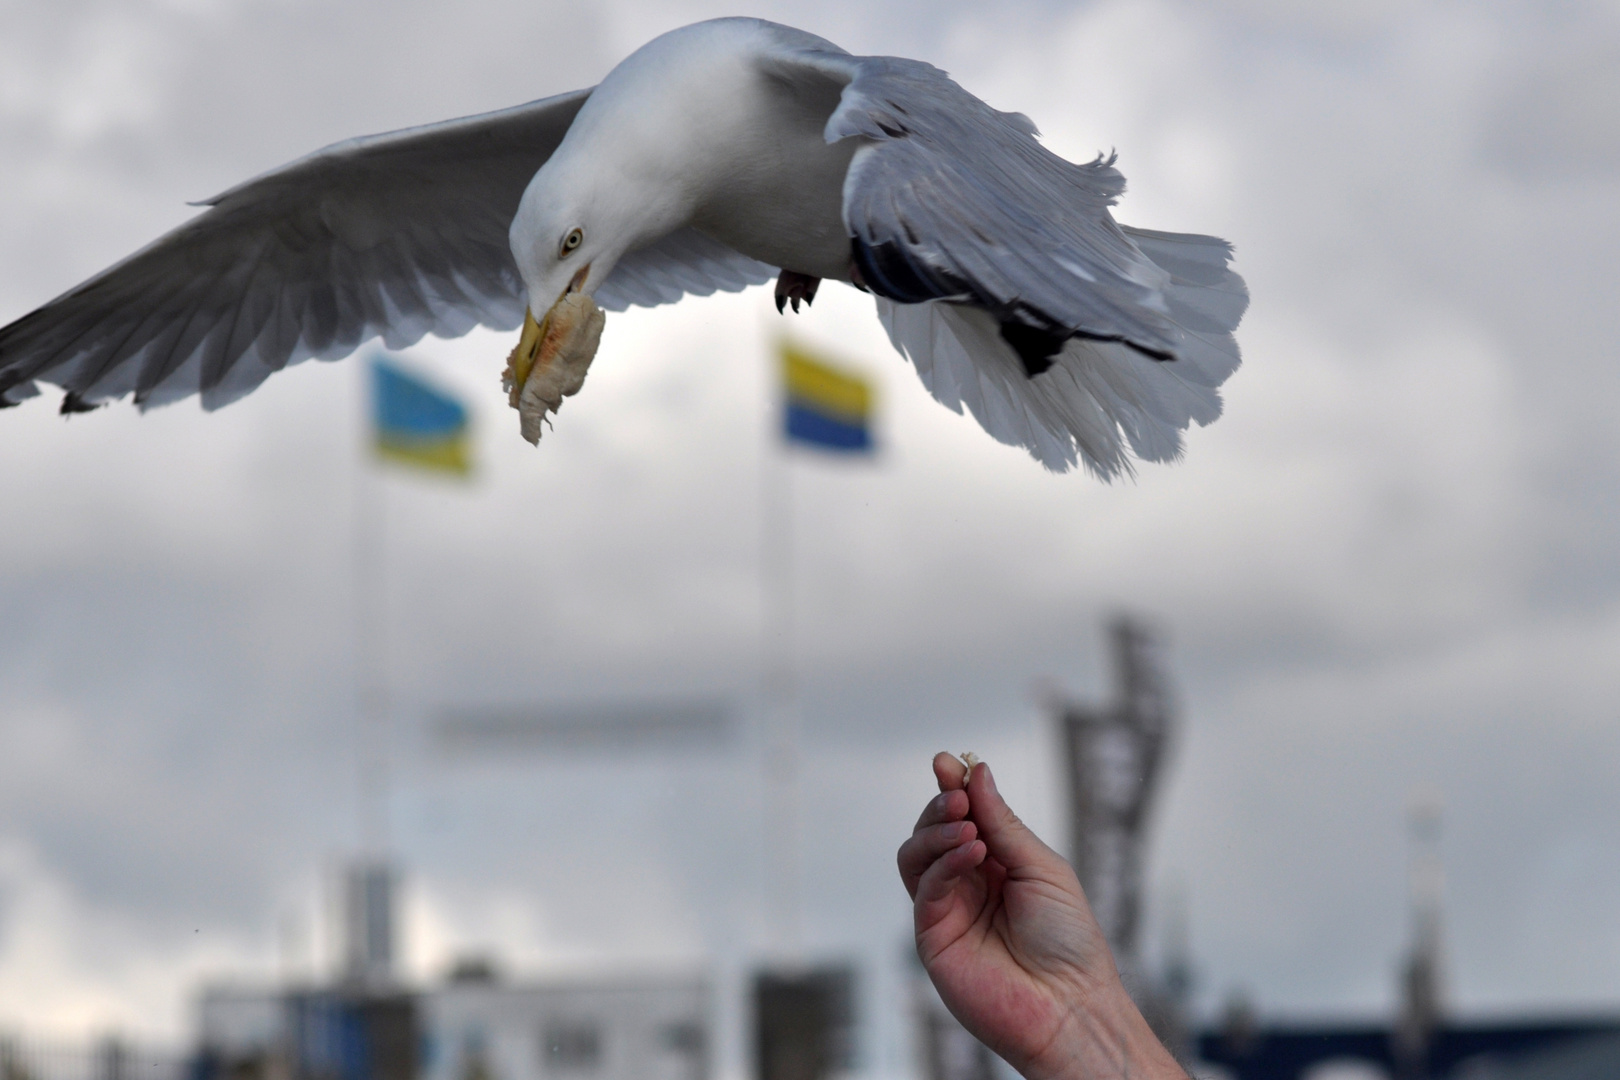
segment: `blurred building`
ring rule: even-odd
[[[1454,1080],[1610,1080],[1620,1076],[1620,1034],[1605,1034],[1559,1041],[1549,1048],[1516,1055],[1499,1055],[1470,1061],[1457,1071]]]
[[[174,1051],[137,1044],[118,1036],[110,1035],[89,1042],[26,1038],[10,1031],[0,1031],[0,1080],[185,1080],[188,1066],[185,1056]]]
[[[710,1074],[711,991],[706,978],[660,975],[505,981],[491,962],[471,960],[457,965],[442,984],[420,989],[404,987],[395,970],[394,897],[398,872],[384,861],[362,858],[343,870],[341,897],[342,964],[330,985],[254,987],[221,983],[203,987],[197,1001],[198,1043],[190,1080],[707,1080]]]
[[[673,977],[607,978],[505,984],[486,971],[464,969],[444,985],[421,994],[419,1006],[424,1043],[423,1080],[705,1080],[710,1074],[710,988],[704,980]]]
[[[758,972],[753,980],[754,1074],[757,1080],[822,1080],[851,1071],[855,1062],[856,1007],[854,967],[840,964],[797,970],[768,969]]]
[[[198,1000],[199,1042],[195,1080],[708,1080],[710,988],[704,979],[658,976],[503,982],[486,967],[458,970],[446,983],[417,991],[368,991],[351,987],[262,989],[222,986],[205,987]]]
[[[1409,809],[1409,892],[1412,939],[1398,971],[1398,1007],[1389,1024],[1261,1024],[1251,1007],[1234,1002],[1222,1030],[1204,1034],[1198,1041],[1199,1058],[1222,1067],[1235,1080],[1306,1080],[1355,1067],[1364,1075],[1380,1075],[1397,1080],[1620,1080],[1620,1016],[1548,1017],[1535,1020],[1465,1022],[1447,1014],[1443,989],[1443,868],[1440,856],[1441,803],[1437,794],[1422,793]]]
[[[1598,1016],[1511,1022],[1441,1022],[1431,1033],[1424,1075],[1432,1080],[1613,1080],[1620,1077],[1620,1017]],[[1254,1022],[1241,1031],[1216,1030],[1198,1038],[1199,1058],[1235,1080],[1311,1080],[1313,1072],[1325,1076],[1330,1068],[1361,1067],[1359,1075],[1397,1077],[1408,1065],[1399,1048],[1397,1024],[1364,1023],[1267,1024]],[[1603,1068],[1593,1073],[1594,1063],[1603,1063]]]

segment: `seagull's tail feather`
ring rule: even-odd
[[[1205,426],[1221,414],[1220,384],[1240,365],[1240,354],[1233,333],[1248,303],[1243,280],[1228,267],[1231,246],[1211,237],[1125,229],[1145,255],[1171,275],[1163,294],[1170,319],[1181,331],[1175,360],[1159,362],[1123,344],[1074,338],[1068,341],[1050,369],[1034,378],[1027,376],[1017,353],[1002,339],[996,319],[984,309],[938,301],[907,305],[877,297],[878,314],[895,347],[913,363],[930,394],[957,413],[966,408],[993,438],[1023,447],[1050,470],[1065,471],[1080,463],[1103,480],[1134,473],[1131,456],[1150,461],[1178,460],[1183,450],[1182,433],[1193,421]]]

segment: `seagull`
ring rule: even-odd
[[[887,335],[936,399],[1057,472],[1081,465],[1103,480],[1133,473],[1135,460],[1177,460],[1187,427],[1219,417],[1221,384],[1241,363],[1234,333],[1248,302],[1225,240],[1119,226],[1110,212],[1125,186],[1112,154],[1078,165],[1045,149],[1028,117],[992,108],[925,61],[851,54],[813,34],[757,19],[725,18],[689,25],[658,37],[617,65],[597,86],[490,113],[341,142],[206,199],[202,213],[88,281],[0,329],[0,408],[37,395],[41,381],[62,388],[61,413],[82,412],[130,394],[142,410],[197,394],[208,411],[242,398],[276,370],[312,357],[335,361],[375,338],[397,351],[431,334],[451,339],[480,326],[521,333],[505,375],[523,435],[534,443],[565,397],[580,391],[608,313],[775,281],[777,311],[812,303],[824,279],[871,293]]]

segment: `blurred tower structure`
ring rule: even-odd
[[[1155,640],[1143,626],[1122,615],[1111,623],[1110,633],[1117,689],[1116,701],[1104,708],[1061,701],[1055,705],[1063,741],[1071,817],[1070,858],[1122,972],[1134,995],[1147,990],[1143,983],[1139,936],[1142,915],[1146,828],[1174,723],[1170,699]]]
[[[343,866],[341,900],[343,961],[341,975],[343,983],[356,989],[380,990],[389,988],[394,981],[395,968],[394,897],[397,871],[387,861],[373,858],[359,858]]]
[[[1400,1009],[1394,1031],[1394,1056],[1401,1080],[1426,1080],[1430,1073],[1430,1050],[1443,1018],[1442,955],[1442,912],[1444,877],[1440,849],[1442,802],[1437,792],[1421,791],[1412,798],[1408,813],[1409,845],[1409,885],[1412,925],[1412,942],[1400,973]]]

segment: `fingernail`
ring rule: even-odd
[[[989,794],[996,794],[997,790],[993,776],[987,763],[980,763],[983,765],[982,772],[983,781]]]
[[[963,831],[963,825],[960,823],[954,823],[946,826],[942,829],[942,836],[948,841],[956,841],[961,835]]]

